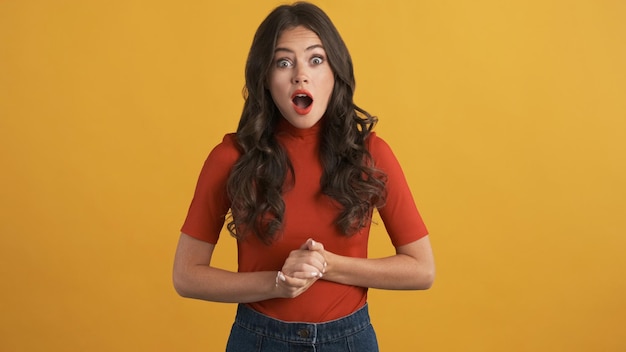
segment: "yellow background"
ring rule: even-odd
[[[316,2],[332,17],[352,52],[357,80],[356,102],[381,119],[376,131],[388,141],[399,157],[432,236],[439,274],[433,288],[425,292],[370,291],[371,308],[382,351],[626,351],[626,234],[626,3],[619,0],[321,1]],[[242,106],[243,64],[257,24],[279,2],[148,1],[2,0],[0,12],[0,351],[222,351],[236,306],[183,299],[174,294],[170,277],[174,247],[203,159],[224,134],[235,129]],[[235,268],[235,241],[225,235],[217,248],[216,265]],[[371,254],[378,257],[393,252],[381,225],[374,228]]]

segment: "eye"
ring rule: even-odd
[[[311,59],[311,63],[315,65],[319,65],[323,63],[324,62],[324,58],[320,56],[316,56]]]
[[[280,59],[276,61],[276,67],[281,68],[288,68],[292,66],[292,63],[287,59]]]

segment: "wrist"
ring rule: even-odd
[[[335,254],[328,251],[324,251],[324,257],[325,261],[322,273],[323,273],[323,279],[331,281],[335,281],[336,276],[338,272],[338,266],[340,262],[340,256]]]
[[[281,292],[281,285],[284,284],[284,283],[286,279],[282,271],[277,271],[275,277],[274,275],[273,286],[271,292],[272,292],[273,298],[280,297],[282,297]]]

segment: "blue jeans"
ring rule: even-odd
[[[239,304],[237,313],[226,348],[226,352],[310,352],[379,352],[378,345],[375,333],[370,321],[367,304],[356,312],[340,319],[322,323],[286,322],[272,318],[257,312],[243,304]]]

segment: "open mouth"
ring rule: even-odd
[[[313,98],[311,96],[309,92],[302,90],[297,90],[292,96],[292,101],[294,108],[297,113],[302,115],[307,114],[311,110],[313,102]]]
[[[300,108],[304,109],[308,107],[312,104],[313,100],[308,96],[305,94],[298,94],[292,100],[294,104],[295,105]]]

